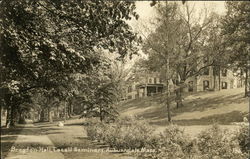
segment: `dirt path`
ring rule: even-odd
[[[64,155],[62,153],[58,152],[31,152],[34,151],[40,151],[44,150],[48,147],[52,148],[54,145],[48,137],[47,135],[42,135],[41,133],[41,129],[38,127],[36,127],[31,123],[27,124],[26,124],[20,133],[17,137],[13,145],[12,146],[12,151],[10,151],[5,159],[64,159]],[[6,137],[10,137],[13,135],[6,135]]]

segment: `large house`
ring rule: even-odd
[[[133,77],[129,80],[125,91],[126,93],[125,99],[133,99],[142,97],[147,96],[151,96],[155,94],[162,93],[163,91],[164,84],[163,81],[158,73],[140,73],[142,74],[137,74],[137,75]]]
[[[215,72],[212,67],[207,67],[209,68],[204,69],[203,73],[200,75],[188,78],[185,82],[186,83],[186,87],[184,88],[184,92],[196,92],[212,90],[227,89],[231,89],[235,88],[242,87],[243,83],[242,82],[239,78],[234,75],[233,71],[232,71],[228,69],[223,69],[219,71]],[[152,96],[163,92],[165,87],[165,82],[161,77],[159,73],[141,73],[136,75],[128,81],[125,91],[125,95],[123,98],[124,100],[129,99],[134,99],[146,96]],[[175,85],[174,84],[171,79],[169,84],[170,86],[170,90],[174,90]]]

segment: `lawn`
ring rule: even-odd
[[[211,124],[216,123],[220,124],[222,128],[226,128],[233,131],[237,130],[239,126],[235,125],[228,125],[233,122],[241,122],[243,118],[249,111],[247,102],[247,98],[243,98],[244,90],[242,89],[236,89],[232,90],[225,90],[218,92],[201,92],[189,95],[185,95],[184,107],[176,109],[173,101],[171,104],[171,110],[173,122],[181,126],[190,137],[195,137],[200,132],[208,128]],[[62,148],[75,147],[85,149],[92,149],[105,148],[108,146],[89,140],[83,124],[85,119],[77,119],[77,117],[73,119],[67,120],[64,127],[57,127],[58,121],[51,123],[46,122],[42,123],[35,123],[33,127],[23,127],[23,125],[19,125],[13,129],[8,129],[2,128],[2,136],[1,134],[3,157],[6,157],[8,151],[15,141],[18,135],[36,136],[36,140],[40,136],[48,136],[48,141],[57,148]],[[166,128],[168,124],[166,120],[166,108],[164,104],[164,96],[157,95],[159,96],[145,98],[124,102],[120,104],[119,110],[122,116],[129,115],[138,115],[148,120],[155,128],[155,133],[161,132]],[[70,159],[101,159],[130,159],[135,158],[126,153],[111,153],[71,152],[62,152],[65,158]],[[40,145],[36,145],[36,141],[25,142],[25,137],[22,144],[20,142],[20,148],[28,146],[42,146]],[[39,143],[43,143],[40,140]]]
[[[239,122],[243,121],[243,117],[246,116],[249,111],[248,104],[248,99],[243,97],[244,95],[244,89],[240,88],[235,89],[231,89],[212,92],[201,92],[190,94],[186,94],[183,102],[184,106],[176,110],[175,102],[171,102],[171,112],[173,123],[180,125],[207,125],[215,123],[222,124],[229,124],[233,122]],[[166,107],[164,103],[164,96],[162,95],[152,97],[142,98],[121,103],[119,106],[119,111],[122,116],[129,115],[136,115],[141,117],[147,120],[152,124],[162,126],[167,124],[167,111]]]

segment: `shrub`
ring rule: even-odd
[[[138,154],[139,158],[157,159],[170,158],[177,158],[181,159],[192,158],[197,158],[198,154],[198,148],[192,142],[186,134],[184,134],[184,130],[179,127],[175,125],[171,125],[166,128],[164,132],[159,135],[158,136],[155,140],[155,152],[151,153],[146,153]]]
[[[86,120],[85,125],[86,123],[86,130],[88,137],[92,140],[103,141],[104,135],[103,133],[105,128],[105,124],[99,121],[100,120],[96,120],[93,118]]]
[[[250,143],[249,130],[249,126],[247,125],[242,125],[240,129],[239,128],[239,132],[236,135],[236,140],[238,140],[240,148],[241,148],[241,150],[243,153],[247,153],[249,151]]]
[[[248,127],[242,127],[239,132],[235,134],[226,129],[222,129],[217,125],[213,126],[207,130],[200,133],[196,139],[191,140],[184,132],[181,128],[175,125],[171,125],[167,127],[163,133],[157,135],[153,133],[153,128],[146,122],[137,118],[133,117],[125,117],[119,119],[115,122],[110,124],[104,123],[97,121],[90,121],[86,129],[89,137],[93,140],[103,141],[111,147],[118,149],[138,149],[143,148],[152,149],[156,150],[154,152],[134,153],[138,158],[149,159],[163,159],[167,158],[186,159],[188,158],[193,159],[242,159],[247,156],[241,152],[247,152],[248,144],[249,144]]]
[[[234,140],[233,133],[229,131],[226,129],[222,129],[217,125],[213,125],[213,126],[205,131],[201,132],[198,136],[197,144],[200,152],[201,152],[202,156],[202,158],[207,159],[214,159],[218,158],[223,159],[239,159],[243,158],[243,156],[240,150],[240,148],[237,140]]]
[[[87,133],[90,139],[93,140],[103,141],[109,145],[110,147],[118,149],[137,149],[141,148],[148,147],[149,143],[150,136],[153,132],[153,128],[146,122],[135,117],[125,117],[117,120],[116,122],[108,124],[109,123],[103,123],[96,121],[90,121],[88,122],[88,126],[86,128]]]
[[[136,149],[147,147],[151,135],[153,131],[153,129],[148,123],[143,120],[138,120],[138,118],[132,117],[125,117],[120,119],[116,122],[114,124],[110,124],[105,134],[105,142],[109,144],[112,147],[118,149]]]

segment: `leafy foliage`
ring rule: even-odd
[[[140,152],[133,154],[139,158],[159,159],[170,158],[178,158],[182,159],[191,158],[199,159],[220,158],[224,158],[241,159],[246,158],[246,144],[248,139],[247,132],[247,127],[244,127],[244,131],[242,128],[239,133],[232,132],[226,129],[221,129],[218,125],[214,125],[210,128],[206,130],[199,133],[197,138],[191,139],[188,135],[183,132],[185,131],[176,125],[170,125],[165,129],[163,133],[159,134],[154,134],[152,128],[144,121],[131,117],[125,117],[112,124],[106,124],[99,121],[94,121],[92,120],[88,121],[89,125],[86,128],[88,135],[91,139],[103,142],[114,148],[119,149],[127,149],[142,148],[153,149],[155,152]]]
[[[242,126],[239,131],[236,135],[236,140],[238,140],[240,147],[242,152],[247,153],[248,153],[250,145],[249,129],[249,126],[245,125],[246,126]]]
[[[247,1],[242,1],[240,2],[226,2],[227,12],[222,21],[222,35],[224,36],[227,48],[228,54],[230,60],[230,64],[241,70],[245,75],[245,95],[246,97],[249,90],[249,69],[250,69],[249,65],[250,43],[250,30],[249,22],[250,24],[250,3]]]
[[[33,89],[41,88],[45,90],[51,90],[52,88],[64,91],[56,91],[64,96],[72,93],[67,84],[70,79],[72,79],[72,75],[79,74],[88,75],[91,79],[92,71],[98,71],[103,61],[98,50],[107,50],[112,53],[118,53],[122,59],[125,55],[133,55],[137,50],[136,46],[138,42],[137,36],[125,21],[135,17],[137,20],[138,16],[135,12],[135,6],[134,2],[118,1],[81,1],[71,0],[73,1],[49,0],[44,1],[40,0],[36,1],[30,0],[12,0],[10,1],[4,0],[0,2],[1,12],[0,30],[1,40],[1,66],[2,70],[1,88],[7,90],[5,94],[24,93]]]
[[[120,149],[128,149],[143,148],[148,146],[151,138],[150,137],[153,130],[145,121],[140,121],[133,117],[124,117],[111,124],[98,123],[93,125],[87,126],[86,129],[90,138],[105,142],[107,144],[111,147],[113,148]]]
[[[198,142],[197,142],[199,149],[204,157],[205,158],[236,158],[244,158],[244,157],[240,149],[238,141],[233,139],[232,135],[235,135],[226,130],[220,129],[218,125],[214,125],[214,126],[207,130],[200,133],[200,135],[198,137]]]

